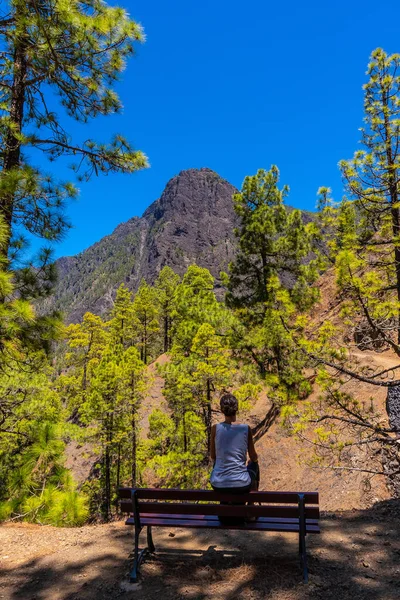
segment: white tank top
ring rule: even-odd
[[[216,487],[241,487],[251,484],[251,479],[246,467],[247,452],[248,446],[248,435],[249,427],[245,424],[238,424],[220,423],[216,425],[216,435],[215,439],[216,453],[216,461],[210,479],[211,484]]]

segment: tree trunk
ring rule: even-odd
[[[184,411],[182,418],[183,435],[184,447],[184,451],[186,454],[187,450],[187,434],[186,427],[185,414],[186,414]]]
[[[388,111],[384,110],[385,134],[385,140],[387,167],[389,190],[391,209],[393,237],[397,239],[394,250],[396,281],[395,282],[398,300],[400,304],[400,249],[399,245],[400,231],[400,211],[398,207],[398,194],[397,169],[395,163],[395,159],[396,153],[393,153],[391,130],[391,126],[388,115]],[[385,110],[389,107],[389,93],[383,89],[382,94],[382,103]],[[400,308],[397,313],[397,344],[400,344]]]
[[[20,165],[21,153],[21,143],[17,136],[22,130],[22,126],[24,113],[25,95],[25,86],[27,74],[26,45],[25,34],[23,30],[19,35],[19,39],[15,42],[13,79],[10,103],[10,121],[13,126],[13,130],[9,132],[6,138],[6,145],[3,151],[4,160],[3,165],[3,173],[11,171]],[[2,215],[9,229],[5,243],[0,249],[0,255],[7,260],[9,247],[11,236],[11,229],[14,205],[14,192],[10,191],[1,198],[0,209]],[[18,10],[16,16],[16,20],[21,20],[24,15],[18,15]]]
[[[110,519],[111,505],[111,449],[113,433],[113,415],[108,414],[106,422],[107,423],[106,436],[105,461],[105,507],[104,511],[106,520]]]
[[[116,482],[116,486],[117,490],[119,489],[120,485],[120,476],[121,456],[121,444],[119,441],[118,445],[117,458],[117,469]],[[117,513],[119,506],[118,497],[117,497],[115,502]]]
[[[397,245],[395,248],[395,261],[396,281],[396,285],[397,297],[400,305],[400,249]],[[395,236],[400,236],[400,222],[399,209],[397,208],[392,209],[393,228],[393,232]],[[400,345],[400,309],[398,312],[397,344]]]
[[[124,320],[122,317],[121,322],[121,328],[120,339],[120,343],[123,348],[125,348],[124,339]]]
[[[207,402],[206,411],[207,409],[206,416],[207,438],[207,446],[208,454],[210,453],[211,445],[211,422],[212,418],[211,401],[211,386],[210,381],[211,380],[207,379]]]
[[[264,303],[266,303],[268,299],[267,294],[267,286],[268,282],[267,271],[268,264],[266,255],[264,250],[263,248],[261,252],[262,272],[262,285],[263,283],[261,301]],[[265,313],[265,307],[263,312]]]
[[[110,505],[111,491],[110,468],[110,451],[109,446],[107,443],[105,453],[105,509],[104,511],[106,520],[108,520],[110,515]]]
[[[110,452],[109,445],[107,439],[106,440],[104,452],[104,473],[105,481],[104,492],[103,515],[104,519],[108,521],[110,510],[110,506],[109,502],[111,493],[110,476]]]
[[[275,346],[273,349],[275,356],[275,360],[277,372],[279,379],[280,379],[282,371],[281,349],[279,346]]]
[[[132,483],[132,487],[135,488],[137,483],[136,460],[137,443],[136,432],[136,417],[134,409],[132,407],[131,422],[132,438],[131,459],[132,463],[131,467]]]
[[[144,356],[143,360],[144,364],[147,364],[147,325],[147,321],[145,318],[144,325]]]
[[[131,389],[131,437],[131,469],[132,487],[136,487],[137,483],[137,471],[136,467],[137,445],[136,418],[135,393],[135,377],[132,373],[130,385]]]
[[[400,238],[400,212],[397,206],[398,198],[396,182],[390,184],[390,192],[392,208],[391,211],[393,236],[398,239]],[[400,305],[400,248],[397,240],[394,250],[396,280],[395,282],[398,301]],[[397,344],[400,345],[400,308],[397,314]]]
[[[164,320],[164,351],[165,353],[168,352],[169,348],[169,322],[168,315],[165,315]]]

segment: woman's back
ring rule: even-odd
[[[242,487],[251,484],[251,479],[246,467],[246,463],[248,444],[249,428],[246,424],[228,423],[224,422],[216,425],[215,440],[216,459],[213,471],[210,479],[212,485],[219,488],[232,487]]]

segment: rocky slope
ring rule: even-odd
[[[111,235],[107,236],[83,252],[73,257],[65,257],[58,260],[59,281],[54,294],[41,309],[56,308],[64,313],[68,322],[77,322],[87,310],[101,315],[110,309],[116,288],[123,282],[132,290],[136,289],[143,277],[151,284],[163,266],[168,265],[182,275],[189,264],[197,263],[209,269],[216,279],[217,288],[220,270],[226,269],[235,252],[234,228],[237,223],[231,196],[237,190],[209,168],[185,170],[169,181],[162,195],[145,212],[141,218],[135,217],[117,227]]]

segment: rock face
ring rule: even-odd
[[[389,419],[390,426],[394,431],[400,438],[400,386],[394,386],[388,387],[387,392],[386,409]]]
[[[210,169],[186,170],[169,181],[162,195],[145,212],[141,218],[135,217],[117,227],[113,233],[76,256],[60,258],[57,262],[59,281],[51,298],[41,305],[41,310],[56,309],[63,311],[67,322],[78,322],[87,310],[102,315],[111,309],[116,288],[123,282],[132,290],[136,290],[142,278],[152,284],[163,266],[168,265],[182,276],[188,265],[195,263],[208,268],[216,279],[216,287],[219,288],[219,274],[234,257],[236,244],[233,229],[238,224],[233,208],[232,195],[236,190],[232,185]]]
[[[176,177],[169,181],[160,199],[148,208],[142,218],[148,226],[148,233],[142,255],[140,275],[145,277],[149,281],[153,281],[162,267],[167,264],[178,273],[182,274],[190,264],[195,263],[207,268],[218,279],[220,270],[227,267],[229,261],[235,256],[235,242],[233,230],[237,223],[233,207],[232,196],[236,189],[214,172],[208,169],[183,171]]]

